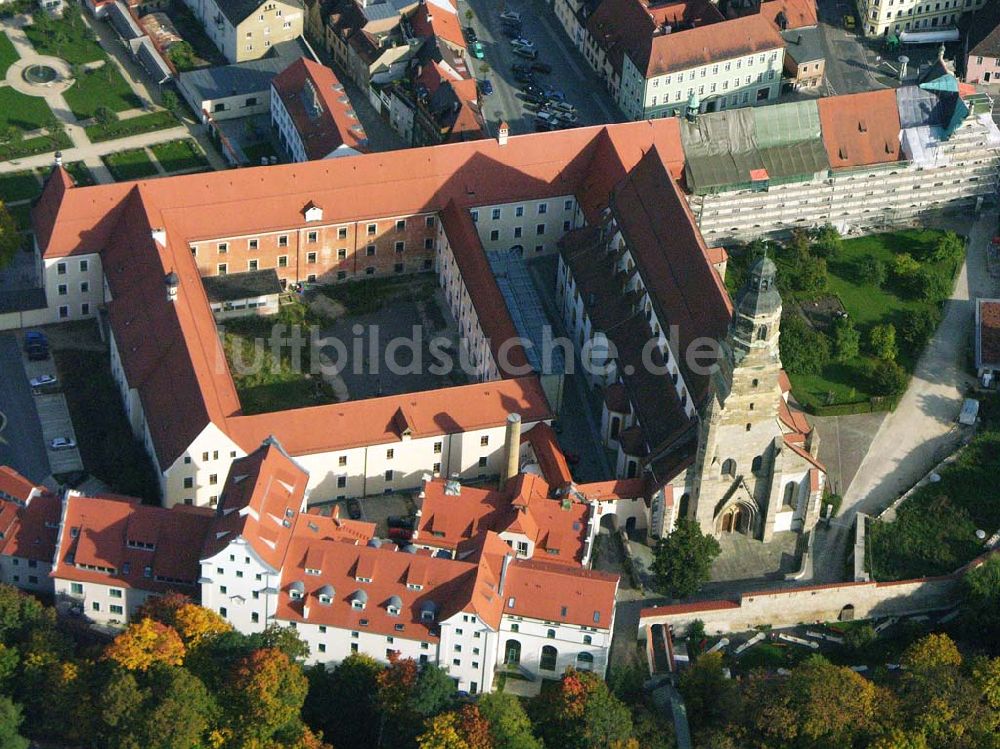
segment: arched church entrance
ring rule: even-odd
[[[755,516],[755,512],[753,507],[743,502],[737,502],[726,507],[718,517],[716,526],[718,534],[727,533],[737,533],[752,536]]]

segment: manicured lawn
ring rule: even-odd
[[[4,33],[0,32],[0,79],[4,76],[10,66],[19,59],[19,57],[13,45]]]
[[[72,143],[69,137],[61,132],[53,136],[41,136],[23,140],[4,146],[0,146],[0,161],[5,161],[26,156],[41,154],[71,147]]]
[[[865,279],[860,267],[866,259],[878,260],[890,267],[896,254],[905,253],[920,257],[926,248],[932,248],[943,233],[930,230],[906,230],[894,233],[868,236],[844,241],[838,257],[828,262],[828,293],[839,298],[845,310],[865,341],[868,333],[875,325],[891,323],[899,330],[906,317],[912,313],[937,307],[938,303],[900,295],[890,282],[879,286]],[[832,361],[817,375],[790,374],[794,396],[804,406],[819,406],[866,401],[871,398],[869,372],[874,361],[862,351],[861,355],[845,362]],[[908,373],[912,371],[921,352],[901,345],[897,361]],[[923,263],[926,267],[948,274],[951,269],[935,263]]]
[[[88,167],[81,161],[68,163],[64,165],[66,169],[70,174],[78,187],[88,186],[96,184],[96,180]]]
[[[151,150],[166,172],[175,172],[207,167],[208,162],[197,143],[190,139],[180,139],[151,146]]]
[[[41,184],[33,171],[23,171],[12,173],[0,174],[0,201],[8,203],[33,199],[41,192]]]
[[[92,118],[99,107],[106,107],[115,112],[141,107],[143,103],[134,93],[117,68],[109,61],[101,68],[86,72],[82,77],[77,79],[64,95],[68,105],[76,117],[81,120]]]
[[[179,124],[175,116],[168,111],[159,111],[148,114],[141,115],[112,123],[106,126],[98,124],[90,125],[85,128],[88,139],[95,143],[153,131],[174,127]]]
[[[12,126],[22,131],[29,131],[41,128],[54,116],[43,98],[22,94],[9,87],[2,87],[0,91],[0,129]]]
[[[59,57],[71,64],[82,64],[106,59],[106,54],[90,32],[81,21],[73,22],[55,20],[51,22],[53,28],[43,30],[33,25],[24,28],[25,33],[35,50],[41,54]]]
[[[113,492],[139,497],[149,503],[159,503],[159,487],[151,461],[129,428],[118,390],[112,378],[106,351],[54,350],[53,357],[64,389],[85,469],[111,486]],[[84,337],[98,338],[95,331]]]
[[[111,172],[116,181],[122,181],[135,180],[159,174],[151,159],[143,149],[132,149],[111,154],[101,157],[105,164]]]

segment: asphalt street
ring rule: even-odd
[[[540,0],[517,0],[502,7],[522,14],[522,36],[533,42],[539,51],[538,60],[552,66],[552,73],[536,75],[539,83],[550,85],[561,90],[567,99],[577,110],[580,126],[624,120],[608,92],[589,65],[572,45],[550,6]],[[500,6],[493,0],[464,0],[458,3],[459,16],[463,26],[471,25],[485,48],[485,72],[481,61],[475,61],[473,65],[477,79],[490,79],[495,93],[483,98],[483,111],[493,135],[500,120],[507,120],[512,134],[534,132],[533,113],[519,97],[520,85],[512,76],[512,64],[519,62],[530,62],[513,54],[509,40],[501,33]],[[471,24],[465,15],[469,8],[475,13]]]
[[[46,450],[30,387],[23,368],[17,337],[10,333],[0,334],[0,426],[4,427],[0,433],[0,465],[9,465],[33,482],[41,483],[50,473]]]

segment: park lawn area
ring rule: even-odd
[[[23,140],[0,147],[0,161],[6,161],[18,158],[71,148],[72,142],[67,134],[60,132],[53,136],[40,136]]]
[[[43,98],[30,96],[20,93],[9,87],[2,87],[0,91],[0,128],[5,128],[11,126],[23,131],[37,130],[43,127],[54,115]]]
[[[839,255],[828,263],[828,293],[837,295],[865,342],[871,328],[879,324],[892,323],[898,330],[908,314],[937,307],[939,303],[900,296],[890,283],[881,287],[862,279],[860,264],[869,258],[881,261],[890,268],[894,256],[905,252],[918,257],[925,248],[932,248],[944,233],[936,230],[911,229],[885,234],[867,236],[843,241]],[[867,401],[872,397],[868,374],[874,361],[863,352],[855,359],[844,362],[831,361],[819,375],[790,374],[794,397],[803,406],[820,406]],[[921,353],[901,345],[897,362],[908,372],[912,372]],[[924,267],[954,276],[954,270],[945,263],[921,263]]]
[[[85,131],[89,140],[94,143],[112,140],[133,135],[170,128],[178,125],[177,119],[171,112],[164,110],[132,117],[111,123],[107,125],[96,124],[85,127]]]
[[[136,96],[115,65],[109,61],[99,69],[88,71],[74,82],[64,95],[67,103],[75,116],[81,120],[92,118],[100,107],[106,107],[115,112],[142,107],[142,101]]]
[[[82,160],[65,164],[64,166],[73,179],[76,186],[81,187],[95,185],[96,180],[90,170]]]
[[[0,201],[7,203],[34,199],[41,191],[41,184],[33,171],[28,170],[0,175]]]
[[[102,159],[116,181],[123,181],[134,180],[156,175],[159,173],[152,161],[144,149],[139,148],[114,153],[103,156]]]
[[[150,149],[164,170],[168,172],[176,172],[208,167],[208,162],[197,143],[191,139],[179,139],[172,141],[152,145]]]
[[[924,485],[900,506],[892,523],[874,521],[869,528],[867,546],[867,567],[876,581],[887,581],[951,573],[984,552],[982,542],[975,537],[976,531],[982,529],[990,536],[1000,525],[1000,495],[996,490],[996,477],[1000,471],[1000,421],[989,416],[989,410],[997,411],[995,399],[991,408],[984,400],[982,411],[984,427],[954,461],[939,471],[940,481]]]
[[[106,53],[83,22],[65,22],[56,20],[51,31],[39,29],[35,24],[24,27],[24,31],[35,50],[40,54],[58,57],[71,64],[83,64],[107,59]],[[57,29],[64,35],[61,39]]]
[[[10,66],[17,61],[19,57],[13,45],[5,34],[0,33],[0,78],[3,78]]]

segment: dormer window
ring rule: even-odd
[[[335,592],[333,586],[329,585],[325,585],[317,591],[317,596],[318,600],[321,605],[331,605],[333,598]]]
[[[315,568],[305,567],[305,574],[310,575],[317,576],[321,574],[321,570]]]
[[[407,583],[407,589],[415,591],[419,591],[423,589],[423,585],[415,583]]]
[[[292,600],[301,600],[305,594],[305,588],[303,583],[299,581],[295,581],[289,585],[289,595]]]
[[[386,607],[387,613],[391,616],[399,616],[402,609],[402,601],[398,596],[394,595],[389,598]]]
[[[363,610],[366,606],[368,598],[367,593],[363,590],[360,589],[351,594],[351,605],[353,609],[359,610]]]

